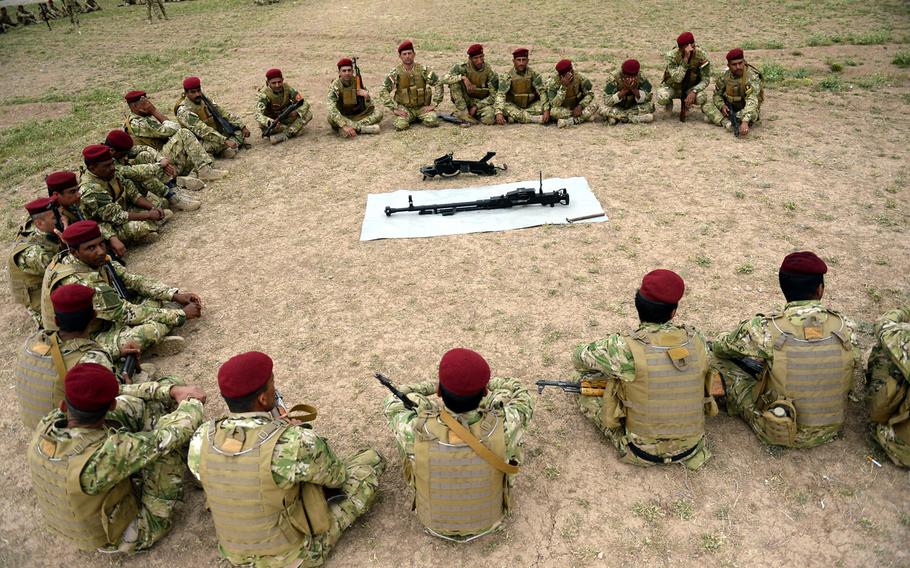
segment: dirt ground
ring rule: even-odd
[[[539,5],[463,2],[286,2],[261,9],[247,0],[202,0],[167,5],[171,24],[147,26],[142,7],[120,8],[105,0],[103,12],[83,17],[82,34],[35,28],[0,37],[0,167],[11,173],[0,184],[6,235],[22,220],[21,204],[42,192],[42,174],[80,164],[79,149],[120,125],[127,108],[115,94],[143,87],[168,115],[184,74],[199,74],[208,94],[253,124],[253,96],[266,68],[277,66],[313,103],[314,118],[303,137],[272,148],[254,136],[252,149],[223,164],[232,174],[202,191],[203,209],[172,220],[160,242],[130,252],[129,268],[201,294],[206,302],[203,318],[181,328],[189,347],[178,356],[153,361],[162,370],[203,385],[210,394],[207,417],[224,412],[214,376],[220,363],[240,351],[262,349],[276,360],[276,381],[289,402],[310,402],[321,409],[317,428],[342,455],[372,445],[390,459],[375,509],[343,536],[328,566],[796,566],[910,566],[910,476],[875,453],[883,468],[872,466],[859,376],[842,438],[819,449],[768,453],[742,421],[723,416],[707,420],[707,436],[715,458],[697,474],[676,466],[644,469],[619,463],[612,448],[578,412],[570,396],[549,390],[539,397],[525,443],[527,457],[515,489],[516,510],[502,532],[459,547],[425,535],[413,514],[394,443],[380,410],[386,392],[370,375],[380,369],[398,383],[433,379],[439,357],[452,346],[469,346],[487,357],[495,374],[525,381],[568,378],[572,347],[636,324],[633,296],[644,272],[660,267],[677,270],[688,284],[678,317],[713,336],[745,318],[783,304],[775,276],[781,257],[794,250],[813,249],[829,263],[825,301],[857,320],[864,353],[872,345],[871,326],[880,313],[909,301],[910,76],[890,61],[910,43],[910,13],[905,2],[754,2],[737,5],[732,23],[709,2],[551,2]],[[339,56],[359,55],[367,86],[376,92],[401,40],[414,39],[419,61],[442,73],[461,59],[468,44],[483,42],[494,69],[506,70],[513,47],[531,46],[533,67],[548,76],[558,58],[571,57],[601,92],[608,70],[633,55],[653,82],[660,82],[663,53],[684,29],[691,29],[719,72],[726,49],[751,41],[747,56],[756,65],[775,63],[792,73],[789,79],[768,85],[760,126],[744,141],[703,122],[697,110],[684,125],[659,113],[654,125],[606,127],[599,123],[561,130],[536,126],[415,128],[396,134],[387,115],[381,135],[341,141],[325,123],[325,94]],[[357,241],[368,192],[476,185],[477,178],[422,182],[417,169],[446,152],[477,158],[490,149],[510,167],[495,182],[584,175],[610,217],[608,223],[411,240]],[[201,490],[189,489],[172,534],[146,554],[129,559],[73,552],[66,543],[43,532],[24,457],[29,434],[18,421],[12,365],[31,324],[2,284],[0,306],[0,432],[0,566],[218,565],[216,538]],[[37,134],[4,146],[24,125],[55,140],[45,151]],[[834,60],[846,63],[833,91],[821,87]],[[855,39],[812,48],[824,34]],[[861,38],[883,30],[889,35],[875,44]]]

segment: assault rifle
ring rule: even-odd
[[[49,21],[49,12],[46,3],[39,3],[38,7],[39,9],[41,19],[42,19],[47,26],[50,32],[53,30]]]
[[[354,77],[353,76],[355,90],[365,90],[365,88],[361,72],[357,63],[357,57],[352,57]],[[357,95],[357,103],[353,111],[355,116],[364,112],[367,107],[365,97]]]
[[[303,98],[286,107],[273,121],[270,126],[265,129],[262,134],[263,139],[270,136],[275,128],[292,113],[298,109],[306,102]]]
[[[679,116],[680,122],[686,122],[687,114],[686,98],[688,94],[688,90],[690,86],[692,70],[688,66],[688,61],[687,63],[687,69],[680,87],[680,93],[681,108]],[[694,49],[690,57],[695,55]]]
[[[408,198],[408,207],[400,208],[385,207],[385,215],[389,216],[397,212],[418,212],[419,215],[438,214],[445,216],[450,216],[460,211],[472,211],[511,208],[517,206],[537,204],[554,207],[558,203],[568,205],[570,198],[566,188],[561,188],[551,192],[542,192],[542,173],[540,187],[537,191],[531,188],[520,188],[499,196],[473,201],[442,204],[421,205],[415,206],[411,194]]]
[[[222,134],[230,138],[234,136],[237,131],[237,128],[223,117],[208,98],[202,93],[201,99],[210,115],[214,118],[220,129]]]
[[[439,119],[452,124],[461,125],[471,125],[472,123],[468,121],[458,117],[452,114],[442,113],[437,113],[437,116]]]
[[[136,354],[131,353],[124,357],[121,364],[118,376],[120,380],[125,374],[127,378],[122,384],[132,384],[132,378],[138,366],[138,360]]]
[[[728,101],[726,97],[722,97],[725,105],[728,109],[728,118],[731,124],[731,128],[734,134],[734,136],[738,138],[740,135],[739,129],[740,127],[740,121],[736,115],[736,111],[730,101]]]
[[[536,382],[537,390],[538,394],[542,394],[545,387],[549,386],[559,388],[568,393],[573,394],[579,394],[583,396],[603,396],[607,385],[606,379],[583,379],[578,382],[541,380]]]
[[[727,359],[732,362],[753,377],[758,378],[764,371],[766,366],[764,362],[760,359],[752,357],[737,357]],[[713,342],[709,341],[706,346],[710,353],[713,349]]]
[[[383,374],[375,371],[374,377],[384,386],[391,391],[393,395],[397,397],[402,402],[406,409],[411,410],[416,410],[418,405],[408,398],[405,394],[400,391],[391,383],[390,379]]]
[[[288,409],[285,402],[283,397],[280,391],[276,387],[275,391],[275,395],[276,405],[272,408],[271,413],[274,418],[279,418],[288,414]]]
[[[486,176],[496,175],[499,171],[503,171],[507,170],[507,164],[500,167],[489,163],[489,160],[497,154],[489,150],[482,159],[476,161],[466,160],[455,160],[452,153],[447,154],[439,158],[435,159],[433,165],[422,167],[420,171],[425,181],[428,177],[432,178],[438,175],[442,177],[454,177],[463,172]]]

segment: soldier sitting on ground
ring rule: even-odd
[[[885,313],[875,324],[876,343],[869,357],[867,373],[867,406],[872,424],[873,439],[881,445],[892,462],[903,467],[910,467],[910,305]]]
[[[520,48],[513,51],[513,68],[499,76],[499,86],[495,101],[495,120],[498,125],[503,125],[507,122],[528,123],[545,123],[549,121],[550,113],[545,84],[542,76],[528,66],[529,62],[529,50],[525,48]]]
[[[667,52],[665,56],[666,66],[661,87],[656,92],[656,103],[663,106],[668,114],[673,112],[673,100],[684,96],[683,103],[687,109],[695,105],[702,107],[707,101],[707,90],[711,77],[711,67],[707,52],[696,45],[692,32],[684,32],[677,37],[677,47]],[[685,82],[686,92],[682,93]]]
[[[702,108],[706,121],[730,130],[732,126],[730,119],[730,112],[734,112],[739,121],[739,136],[747,136],[751,126],[760,120],[759,111],[764,98],[762,74],[745,61],[743,49],[735,48],[726,54],[728,66],[716,80],[712,100],[705,103]]]
[[[55,216],[56,200],[53,196],[30,201],[24,206],[30,218],[19,227],[13,246],[9,254],[7,265],[12,295],[15,302],[24,305],[38,327],[41,328],[41,284],[46,268],[53,258],[63,248],[59,236],[55,231]]]
[[[285,83],[281,69],[273,68],[266,71],[266,85],[259,89],[257,97],[256,112],[256,119],[264,134],[272,126],[269,136],[270,144],[277,144],[299,135],[308,122],[313,118],[309,103],[298,90]],[[302,100],[303,104],[282,119],[279,124],[274,124],[284,111]]]
[[[377,134],[381,131],[379,124],[383,117],[382,109],[374,105],[371,95],[366,89],[358,89],[354,75],[354,61],[349,58],[342,58],[337,62],[338,76],[331,84],[327,99],[328,121],[333,130],[341,133],[343,137],[354,138],[358,134]]]
[[[19,24],[15,21],[13,21],[8,11],[6,6],[0,6],[0,26],[4,26],[10,28],[15,27]]]
[[[250,137],[250,132],[239,117],[227,111],[215,102],[210,99],[205,103],[200,81],[199,77],[186,77],[183,82],[184,93],[175,105],[174,112],[180,125],[192,131],[201,142],[206,151],[212,155],[224,158],[233,158],[244,144],[246,139]],[[216,112],[229,124],[235,129],[233,133],[229,135],[211,112]]]
[[[653,121],[654,105],[652,101],[651,83],[640,73],[640,63],[634,59],[629,59],[624,62],[619,70],[615,71],[605,85],[603,115],[605,124],[614,125],[618,123],[649,123]]]
[[[581,74],[574,70],[572,62],[566,58],[557,63],[555,68],[557,75],[551,78],[548,84],[548,94],[547,98],[551,116],[557,120],[557,127],[563,128],[572,126],[593,120],[598,114],[598,109],[591,81]]]
[[[476,124],[480,122],[486,125],[493,125],[495,118],[495,100],[499,85],[498,74],[486,63],[482,45],[473,43],[467,50],[468,60],[453,66],[443,78],[442,83],[448,85],[452,102],[456,108],[455,116],[470,123]]]
[[[20,25],[26,25],[37,24],[38,21],[34,14],[33,14],[24,7],[24,5],[18,5],[16,11],[17,23]]]
[[[444,94],[444,87],[435,72],[429,68],[415,62],[415,52],[413,44],[409,39],[398,45],[398,53],[401,64],[397,66],[387,75],[380,93],[380,98],[385,106],[395,115],[394,124],[397,131],[407,130],[411,123],[419,120],[425,127],[439,127],[439,119],[435,110],[442,101]]]

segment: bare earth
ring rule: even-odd
[[[707,422],[714,459],[696,474],[677,467],[643,469],[625,465],[566,395],[548,391],[539,397],[526,444],[527,460],[516,485],[516,511],[502,532],[461,547],[425,536],[411,511],[398,456],[380,410],[386,392],[370,376],[379,369],[400,383],[434,378],[438,359],[449,347],[468,346],[487,356],[495,374],[533,381],[569,377],[572,347],[636,324],[633,295],[643,273],[660,266],[678,271],[688,282],[679,317],[712,335],[782,303],[775,276],[781,257],[794,250],[813,249],[830,263],[825,300],[859,322],[864,349],[871,345],[871,324],[884,311],[909,301],[910,76],[890,61],[910,41],[910,14],[903,2],[751,2],[731,25],[708,2],[638,2],[630,9],[599,2],[552,2],[540,7],[494,2],[476,24],[459,21],[458,14],[477,13],[476,2],[288,2],[262,9],[245,0],[204,0],[167,5],[171,26],[144,24],[144,7],[118,8],[108,0],[102,13],[84,17],[82,35],[35,28],[0,37],[0,136],[21,119],[8,117],[29,96],[38,120],[57,117],[58,106],[34,106],[43,97],[89,101],[143,86],[147,76],[174,78],[166,90],[149,93],[169,115],[183,74],[200,74],[207,92],[253,124],[252,98],[266,68],[276,66],[313,101],[315,117],[302,138],[272,148],[255,136],[252,150],[223,165],[232,175],[202,191],[203,209],[176,217],[160,242],[129,254],[130,269],[200,293],[206,301],[203,319],[182,328],[189,347],[179,356],[153,361],[161,370],[202,384],[209,392],[208,417],[225,411],[214,377],[219,363],[242,350],[263,349],[276,359],[276,379],[288,402],[310,401],[321,409],[317,428],[342,455],[369,444],[390,458],[379,503],[346,535],[328,561],[331,566],[909,566],[910,476],[876,453],[884,468],[870,464],[860,377],[842,439],[814,450],[768,453],[743,422],[722,415]],[[514,46],[532,47],[532,66],[547,75],[561,56],[573,58],[601,92],[608,70],[634,55],[655,84],[663,71],[661,56],[681,30],[691,29],[720,72],[725,50],[744,42],[778,41],[784,48],[747,50],[749,61],[806,69],[810,79],[768,85],[762,123],[747,140],[737,140],[692,112],[686,125],[660,115],[654,125],[606,128],[600,123],[564,130],[527,126],[424,129],[395,134],[387,116],[382,135],[343,141],[325,123],[325,92],[341,55],[360,55],[367,85],[376,92],[402,38],[414,38],[419,60],[443,74],[475,40],[484,43],[493,68],[506,69]],[[476,185],[477,179],[422,183],[417,169],[443,153],[479,158],[488,149],[510,168],[495,182],[584,175],[610,217],[608,223],[426,239],[358,242],[367,192]],[[24,456],[29,435],[18,422],[12,365],[31,324],[3,286],[0,295],[0,432],[0,566],[217,565],[216,540],[202,491],[190,488],[171,535],[149,552],[132,560],[77,552],[42,531]],[[21,204],[42,192],[42,173],[79,164],[79,149],[120,125],[126,105],[112,96],[88,131],[60,136],[43,171],[0,183],[6,235],[22,219]],[[886,44],[806,47],[810,34],[869,33],[890,30]],[[855,61],[842,72],[843,91],[818,90],[831,59]],[[128,41],[114,26],[129,26],[149,41]],[[0,152],[0,166],[35,156]],[[204,66],[189,67],[200,46],[208,49]]]

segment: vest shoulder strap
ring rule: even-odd
[[[455,418],[445,410],[441,408],[439,415],[442,420],[450,430],[454,431],[456,435],[469,445],[476,454],[497,470],[505,474],[516,474],[520,471],[518,466],[506,462],[489,449]]]

